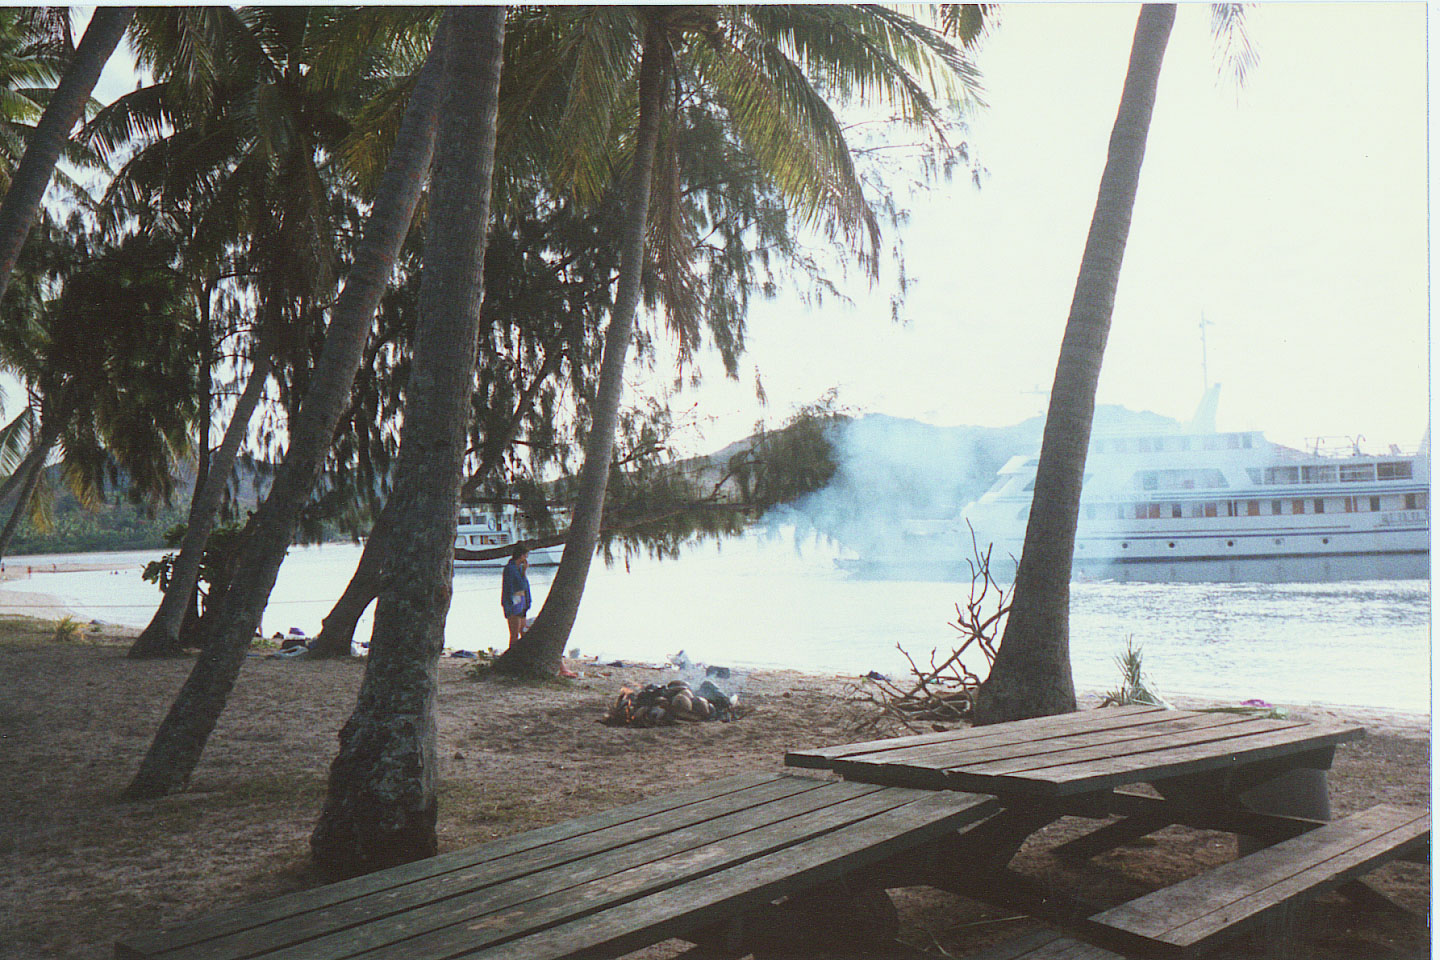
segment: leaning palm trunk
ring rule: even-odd
[[[343,657],[351,655],[355,629],[361,616],[378,594],[383,582],[384,565],[390,550],[389,539],[394,528],[391,521],[392,513],[388,502],[377,517],[367,538],[355,571],[342,594],[322,622],[321,632],[311,644],[307,656],[312,659]],[[558,369],[563,351],[555,349],[548,354],[545,362],[522,394],[503,430],[486,436],[480,464],[461,489],[461,501],[469,496],[479,484],[495,470],[544,382]]]
[[[227,479],[269,376],[272,364],[268,349],[262,346],[221,443],[207,466],[205,478],[192,500],[186,531],[177,557],[171,571],[170,583],[153,618],[132,645],[127,654],[130,659],[148,659],[178,656],[183,653],[179,630],[190,609],[204,551],[222,500]]]
[[[427,230],[420,316],[406,401],[392,508],[391,563],[379,596],[369,656],[355,711],[341,732],[339,753],[331,765],[327,800],[311,839],[313,857],[322,869],[338,875],[361,873],[436,854],[438,762],[435,703],[438,697],[438,664],[452,592],[453,544],[476,356],[506,9],[499,7],[462,7],[448,14],[447,82]]]
[[[652,23],[647,29],[639,77],[640,112],[622,245],[616,299],[606,337],[591,425],[569,534],[555,577],[531,629],[496,661],[496,669],[509,674],[537,677],[554,677],[561,665],[561,657],[574,624],[598,540],[620,407],[624,373],[640,291],[651,184],[663,102],[661,35]]]
[[[438,52],[442,45],[438,39],[415,87],[345,287],[335,305],[314,375],[293,425],[290,446],[269,493],[247,525],[237,561],[237,574],[219,606],[203,652],[162,724],[136,776],[124,794],[131,799],[158,797],[184,787],[223,708],[256,630],[303,507],[308,498],[348,398],[373,318],[412,220],[433,153],[439,99]]]
[[[18,257],[36,217],[57,161],[75,125],[79,121],[99,76],[124,34],[135,7],[96,7],[73,59],[48,102],[39,122],[28,140],[23,158],[14,172],[10,187],[0,207],[0,296],[4,293]]]
[[[308,656],[313,659],[351,656],[355,628],[360,618],[371,602],[376,599],[382,586],[385,561],[392,547],[390,540],[393,527],[392,497],[381,510],[367,538],[355,571],[342,594],[322,621],[321,631],[310,647]]]
[[[1032,504],[1009,617],[991,673],[981,687],[975,707],[976,722],[989,723],[1075,711],[1076,706],[1068,643],[1069,588],[1083,474],[1093,418],[1095,396],[1163,58],[1175,15],[1174,5],[1146,4],[1139,15],[1128,70],[1062,344],[1047,415]]]

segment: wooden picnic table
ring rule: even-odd
[[[1228,796],[1296,768],[1328,769],[1336,744],[1363,736],[1362,726],[1257,717],[1251,714],[1189,711],[1130,705],[999,724],[786,753],[786,765],[830,770],[847,779],[882,784],[991,794],[1008,804],[1099,798],[1118,787],[1141,783],[1198,787],[1209,783]]]
[[[1003,812],[948,840],[943,850],[932,850],[934,885],[1020,909],[1139,955],[1189,955],[1334,886],[1359,896],[1357,876],[1390,859],[1428,857],[1428,810],[1378,807],[1339,822],[1252,809],[1243,801],[1246,793],[1303,769],[1328,771],[1336,745],[1365,735],[1362,726],[1259,716],[1249,713],[1189,711],[1146,706],[1129,706],[786,753],[786,765],[832,771],[849,781],[995,796]],[[1101,911],[1083,896],[1069,896],[1006,868],[1027,837],[1064,815],[1119,819],[1052,851],[1063,857],[1087,857],[1173,824],[1226,831],[1258,841],[1264,849],[1210,874],[1201,875],[1124,906]],[[1063,939],[1015,957],[1086,956],[1115,957]],[[1121,789],[1147,783],[1155,792]]]

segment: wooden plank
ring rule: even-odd
[[[363,947],[378,946],[476,915],[484,904],[497,909],[661,857],[776,822],[788,822],[802,814],[831,807],[881,792],[878,788],[832,781],[813,781],[815,788],[776,797],[758,805],[721,807],[726,796],[641,820],[643,832],[634,824],[621,825],[557,844],[522,852],[469,871],[459,871],[339,903],[326,908],[163,953],[164,960],[215,960],[261,953],[278,958],[292,956],[314,960],[347,957]],[[761,789],[788,786],[780,781],[744,793],[751,796]]]
[[[1103,929],[1115,931],[1144,943],[1167,945],[1177,950],[1193,950],[1239,931],[1235,928],[1302,896],[1309,896],[1372,868],[1427,840],[1430,816],[1426,810],[1381,805],[1256,852],[1191,879],[1093,916],[1089,922]]]
[[[543,895],[525,901],[513,910],[500,909],[367,954],[365,960],[440,960],[542,930],[639,898],[670,889],[684,889],[698,878],[779,852],[832,832],[848,830],[865,821],[916,800],[916,793],[891,788],[821,811],[643,863],[561,890],[544,889]]]
[[[1240,765],[1303,752],[1363,736],[1363,728],[1349,725],[1312,723],[1303,727],[1127,756],[1100,759],[1013,774],[973,774],[963,769],[944,771],[945,789],[1043,797],[1055,797],[1198,773],[1209,773]]]
[[[1146,755],[1166,750],[1226,741],[1289,730],[1298,730],[1310,726],[1302,721],[1285,721],[1244,718],[1237,722],[1232,715],[1219,715],[1230,722],[1214,723],[1197,723],[1190,727],[1176,730],[1166,729],[1154,736],[1099,743],[1006,758],[965,760],[949,765],[953,769],[963,769],[975,775],[1032,772],[1095,761],[1110,763],[1126,757]]]
[[[926,744],[956,741],[988,740],[996,738],[1023,738],[1048,729],[1063,729],[1106,725],[1113,720],[1165,712],[1164,708],[1145,706],[1126,706],[1049,716],[988,726],[964,728],[945,732],[866,741],[815,749],[786,752],[785,765],[818,769],[829,769],[832,760],[862,754],[891,751]]]
[[[1099,947],[1083,943],[1051,929],[1043,929],[993,946],[973,955],[966,955],[965,960],[1123,960],[1118,955]]]
[[[1058,762],[1067,762],[1068,752],[1089,749],[1102,756],[1139,749],[1144,744],[1189,731],[1230,727],[1256,721],[1249,717],[1218,713],[1178,714],[1143,724],[1133,724],[1086,732],[1073,732],[1060,736],[996,743],[977,743],[964,747],[957,745],[940,745],[886,754],[870,754],[836,760],[833,769],[842,774],[854,765],[864,763],[901,764],[934,769],[964,768],[973,770],[981,764],[1005,761],[1017,762],[1035,758],[1037,767],[1052,756]],[[1027,769],[1023,762],[1015,769]]]
[[[703,877],[516,940],[458,955],[453,960],[559,960],[576,956],[615,957],[757,907],[776,899],[838,878],[863,867],[927,843],[993,811],[994,798],[955,794],[926,794],[906,804],[843,829]]]
[[[128,956],[145,957],[246,930],[263,924],[461,870],[468,870],[531,850],[693,807],[692,814],[715,809],[715,802],[751,804],[817,788],[828,781],[790,774],[744,774],[690,787],[672,793],[371,874],[211,914],[165,931],[128,937],[117,946]]]

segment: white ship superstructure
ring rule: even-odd
[[[1317,442],[1304,451],[1269,442],[1260,431],[1177,433],[1098,437],[1092,441],[1086,467],[1074,560],[1077,574],[1116,579],[1258,581],[1423,578],[1429,576],[1429,436],[1418,451],[1368,454],[1352,443],[1339,450]],[[963,511],[982,544],[994,542],[992,567],[1009,573],[1009,557],[1020,557],[1039,458],[1022,455],[1011,459],[1001,470],[993,487]]]
[[[482,551],[493,551],[499,548],[508,548],[524,537],[518,512],[512,505],[498,506],[475,506],[463,507],[459,510],[456,537],[454,545],[456,553],[455,566],[461,568],[503,568],[510,558],[508,549],[503,556],[478,559],[467,555]],[[552,566],[558,564],[563,548],[559,546],[531,548],[528,562],[533,566]]]

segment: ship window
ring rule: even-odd
[[[1239,515],[1239,504],[1235,501],[1227,501],[1226,504],[1227,516],[1234,517]]]
[[[1207,450],[1214,450],[1219,449],[1219,437],[1206,437],[1203,442],[1203,449]]]
[[[1178,503],[1173,503],[1171,506],[1171,514],[1172,518],[1182,518],[1182,506]]]
[[[1175,546],[1175,542],[1173,541],[1169,541],[1168,543],[1168,547],[1173,549]]]
[[[1127,519],[1127,509],[1124,505],[1117,507],[1117,517],[1122,520]]]
[[[1428,493],[1422,492],[1417,495],[1418,505],[1417,509],[1428,509]]]
[[[1357,482],[1370,481],[1376,479],[1375,464],[1362,464],[1340,465],[1339,470],[1339,479],[1343,482]]]
[[[1248,434],[1242,436],[1242,447],[1246,449],[1252,449],[1252,437]]]
[[[1096,511],[1093,505],[1085,506],[1085,514],[1087,519],[1093,520],[1096,516]]]
[[[1204,516],[1208,518],[1217,516],[1218,512],[1217,502],[1207,502],[1203,505],[1204,509]]]
[[[1148,519],[1159,519],[1161,515],[1160,504],[1156,503],[1148,504]]]
[[[1345,496],[1343,500],[1344,511],[1348,513],[1356,512],[1356,498],[1352,496]]]
[[[1292,508],[1291,510],[1292,514],[1302,514],[1305,512],[1304,507],[1304,501],[1300,499],[1295,499],[1291,501]]]
[[[1134,504],[1134,519],[1146,519],[1147,515],[1147,508],[1145,504]]]
[[[1261,484],[1263,481],[1263,471],[1259,468],[1255,468],[1246,468],[1248,477],[1251,483],[1256,484]]]
[[[1406,460],[1400,462],[1384,462],[1377,464],[1377,475],[1379,480],[1412,479],[1412,464]]]
[[[1227,437],[1227,447],[1230,449],[1240,449],[1240,436],[1232,434]]]
[[[1410,510],[1416,510],[1418,505],[1416,494],[1412,493],[1407,493],[1405,496],[1405,509]]]
[[[1303,483],[1334,482],[1337,476],[1337,468],[1332,465],[1322,465],[1320,466],[1305,466],[1301,468],[1301,477]]]
[[[1323,514],[1325,511],[1325,500],[1321,498],[1316,498],[1314,501],[1314,513],[1319,514]]]
[[[1272,515],[1280,515],[1283,511],[1283,501],[1279,500],[1271,500],[1271,511]]]
[[[1299,468],[1291,466],[1292,467],[1275,467],[1267,468],[1264,481],[1268,484],[1291,484],[1299,482]]]
[[[1260,502],[1257,500],[1249,500],[1246,505],[1247,507],[1247,516],[1260,516]]]
[[[1369,499],[1369,508],[1371,512],[1379,512],[1381,508],[1380,503],[1380,496],[1371,496]]]
[[[1147,472],[1140,475],[1141,482],[1140,487],[1145,490],[1154,490],[1158,488],[1159,484],[1159,479],[1156,473],[1152,472]]]

